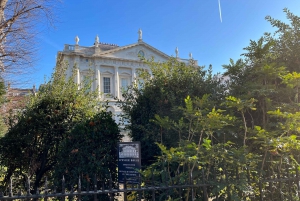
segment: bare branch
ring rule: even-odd
[[[7,79],[20,79],[20,75],[32,72],[37,56],[37,36],[40,32],[37,26],[47,24],[53,25],[54,20],[53,9],[54,5],[60,1],[58,0],[0,0],[0,77],[3,77]]]

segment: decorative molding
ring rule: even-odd
[[[126,72],[121,72],[123,73],[119,73],[119,75],[124,76],[130,76],[132,75]]]
[[[100,72],[101,74],[105,74],[108,75],[106,74],[113,75],[115,74],[111,72],[106,70],[107,71]]]

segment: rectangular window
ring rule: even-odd
[[[110,77],[103,77],[103,83],[104,89],[104,93],[111,93],[111,88]]]

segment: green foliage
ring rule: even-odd
[[[151,61],[145,61],[151,70],[153,77],[149,76],[149,72],[141,72],[140,76],[145,82],[142,90],[135,86],[131,87],[127,92],[123,94],[124,99],[120,103],[121,107],[130,121],[128,128],[131,132],[130,135],[134,141],[141,141],[142,153],[142,165],[150,164],[155,160],[155,156],[161,154],[155,142],[163,143],[166,147],[177,146],[180,138],[188,139],[188,132],[181,132],[180,135],[174,135],[173,129],[168,129],[167,125],[161,126],[155,123],[157,121],[162,121],[164,116],[172,117],[172,121],[177,122],[177,129],[182,129],[180,121],[183,111],[177,108],[186,104],[184,100],[188,95],[192,98],[197,96],[201,97],[205,94],[210,94],[209,99],[212,108],[215,101],[223,99],[224,91],[218,80],[213,78],[211,70],[204,71],[202,67],[191,65],[187,65],[179,61],[175,57],[164,63],[158,63]],[[155,115],[162,117],[156,118]]]
[[[146,181],[145,185],[153,185],[153,179],[157,185],[161,183],[171,185],[178,185],[204,183],[212,185],[216,187],[207,189],[208,197],[214,197],[217,195],[220,197],[226,197],[228,192],[232,195],[245,193],[248,189],[246,181],[247,175],[241,170],[248,168],[254,168],[256,164],[251,161],[256,160],[242,148],[238,149],[234,148],[233,143],[229,142],[220,144],[212,144],[212,141],[206,138],[200,146],[192,142],[184,141],[181,142],[179,147],[167,149],[164,145],[159,144],[159,146],[162,151],[162,156],[159,156],[157,161],[141,173]],[[165,192],[156,193],[157,199],[162,196],[166,196],[166,192],[173,199],[183,196],[182,197],[186,199],[191,196],[191,189],[183,189],[181,196],[177,190]],[[193,189],[197,199],[204,200],[204,193],[202,188]],[[146,195],[147,197],[151,198],[152,194]],[[237,168],[238,167],[239,175],[236,174]],[[228,184],[230,180],[230,186]],[[231,200],[234,200],[232,196]]]
[[[295,15],[286,8],[282,10],[285,12],[287,19],[289,23],[284,22],[273,18],[269,16],[266,17],[266,20],[270,22],[271,25],[277,29],[272,36],[271,34],[266,35],[266,39],[275,41],[272,51],[276,54],[276,63],[282,63],[286,66],[288,70],[292,72],[294,71],[298,72],[300,68],[300,42],[299,38],[300,32],[299,28],[300,22],[300,17]]]
[[[5,100],[4,96],[6,92],[4,82],[2,78],[0,76],[0,109],[2,105],[5,101]],[[7,127],[4,122],[4,118],[3,113],[2,115],[0,110],[0,137],[2,137],[5,133],[7,129],[6,127]]]
[[[0,76],[0,106],[4,101],[4,97],[2,96],[4,96],[6,92],[5,89],[5,85],[3,80]]]
[[[58,154],[58,161],[54,168],[54,183],[56,186],[60,186],[62,177],[63,174],[67,185],[66,186],[68,190],[76,190],[79,177],[81,178],[82,190],[87,190],[88,186],[92,187],[96,182],[98,186],[104,185],[106,189],[109,188],[109,178],[113,183],[113,187],[117,188],[117,152],[116,147],[121,138],[118,126],[112,118],[111,113],[103,111],[99,113],[82,123],[76,125],[72,130],[68,137],[63,140],[60,145],[60,150]],[[102,196],[101,200],[105,198],[107,196]]]
[[[56,68],[51,80],[43,86],[37,95],[31,96],[29,101],[25,108],[14,118],[10,119],[10,127],[6,135],[0,139],[0,159],[1,165],[7,167],[4,180],[3,187],[7,186],[10,177],[20,178],[24,179],[29,178],[34,182],[33,184],[34,192],[40,185],[44,176],[50,177],[54,167],[57,163],[57,158],[61,142],[67,137],[69,133],[77,123],[91,116],[95,113],[98,106],[96,101],[97,95],[91,92],[87,92],[88,85],[84,86],[78,86],[74,81],[74,75],[67,79],[65,74],[66,64],[59,64]]]
[[[299,37],[300,17],[294,15],[284,8],[289,24],[269,17],[265,17],[276,30],[274,34],[267,33],[256,41],[250,40],[249,46],[245,48],[244,58],[236,61],[230,58],[229,65],[222,65],[225,70],[224,75],[230,79],[225,82],[227,98],[220,90],[222,85],[213,81],[212,76],[203,72],[201,79],[202,87],[195,93],[189,92],[185,94],[179,92],[192,89],[194,80],[193,74],[186,73],[190,78],[191,88],[178,85],[181,76],[170,63],[151,63],[154,76],[146,82],[144,90],[137,92],[127,104],[127,113],[133,120],[132,133],[134,137],[135,124],[144,129],[143,137],[145,141],[151,136],[160,135],[161,139],[156,140],[161,152],[156,161],[142,172],[146,183],[153,177],[155,182],[173,185],[187,183],[210,182],[215,188],[208,189],[208,197],[213,198],[217,196],[223,200],[256,200],[261,195],[264,200],[275,200],[281,197],[284,200],[293,199],[298,195],[296,185],[291,181],[271,182],[275,179],[294,177],[300,169],[300,138],[300,107],[299,102],[300,42]],[[178,191],[158,192],[157,199],[171,200],[183,196],[187,201],[191,192],[186,188],[180,196]],[[196,199],[203,200],[203,189],[195,189]],[[146,113],[149,115],[143,121],[136,121]],[[161,108],[156,108],[159,103],[170,103]],[[173,92],[170,86],[176,86],[177,91]],[[218,86],[213,91],[206,88]],[[172,133],[172,139],[165,137]],[[174,99],[170,98],[174,92]],[[152,126],[154,122],[158,127]],[[144,103],[149,103],[146,108]],[[155,90],[147,91],[153,88],[157,89]],[[163,98],[158,98],[163,94]],[[153,128],[157,130],[151,132]]]

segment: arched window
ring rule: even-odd
[[[138,56],[143,57],[146,55],[144,53],[141,49],[138,53]]]

